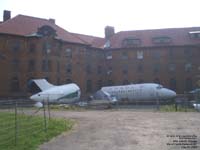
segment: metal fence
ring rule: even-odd
[[[47,134],[47,127],[49,122],[50,116],[50,112],[48,108],[48,105],[44,105],[43,107],[39,109],[33,107],[33,103],[29,100],[0,100],[0,149],[6,149],[10,146],[10,149],[14,148],[17,146],[23,145],[27,143],[29,139],[29,137],[34,136],[39,133],[45,133],[42,135],[46,136]],[[46,139],[48,138],[47,136]]]

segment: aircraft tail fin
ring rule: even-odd
[[[46,79],[34,79],[31,81],[35,82],[36,85],[43,91],[48,89],[54,86],[55,85],[50,84]]]

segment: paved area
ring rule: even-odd
[[[73,130],[67,133],[65,133],[55,138],[49,142],[44,144],[40,146],[40,150],[162,150],[174,150],[181,149],[190,150],[188,149],[196,150],[200,150],[200,113],[194,112],[184,112],[170,113],[149,111],[117,110],[95,110],[93,111],[85,111],[81,112],[69,111],[59,111],[51,112],[53,116],[58,117],[63,117],[72,119],[76,121],[76,124]],[[193,142],[188,140],[193,140]],[[183,141],[183,139],[187,141]]]

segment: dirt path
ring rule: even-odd
[[[57,117],[61,117],[70,118],[76,120],[77,124],[74,129],[71,133],[64,134],[56,138],[45,144],[41,145],[40,149],[43,150],[162,150],[168,150],[185,149],[200,150],[200,113],[172,113],[150,112],[137,112],[129,110],[116,110],[114,111],[96,111],[74,112],[53,112],[52,115]],[[178,142],[173,142],[173,140],[181,140],[180,136],[188,138],[191,137],[193,141],[197,141],[197,144],[193,144],[193,146],[198,146],[198,148],[191,148],[191,142],[182,141]],[[187,144],[190,144],[190,148],[182,147]]]

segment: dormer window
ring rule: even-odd
[[[166,37],[164,36],[162,37],[154,37],[152,40],[154,44],[168,44],[172,42],[172,39],[170,37]]]
[[[52,26],[45,25],[39,28],[38,29],[37,34],[41,35],[42,36],[51,36],[55,37],[56,35],[56,30],[51,27]]]
[[[137,38],[129,37],[131,38],[125,38],[122,42],[122,46],[125,47],[137,47],[141,45],[141,40]]]
[[[189,35],[191,39],[200,39],[200,31],[192,31],[188,33],[190,34]]]

